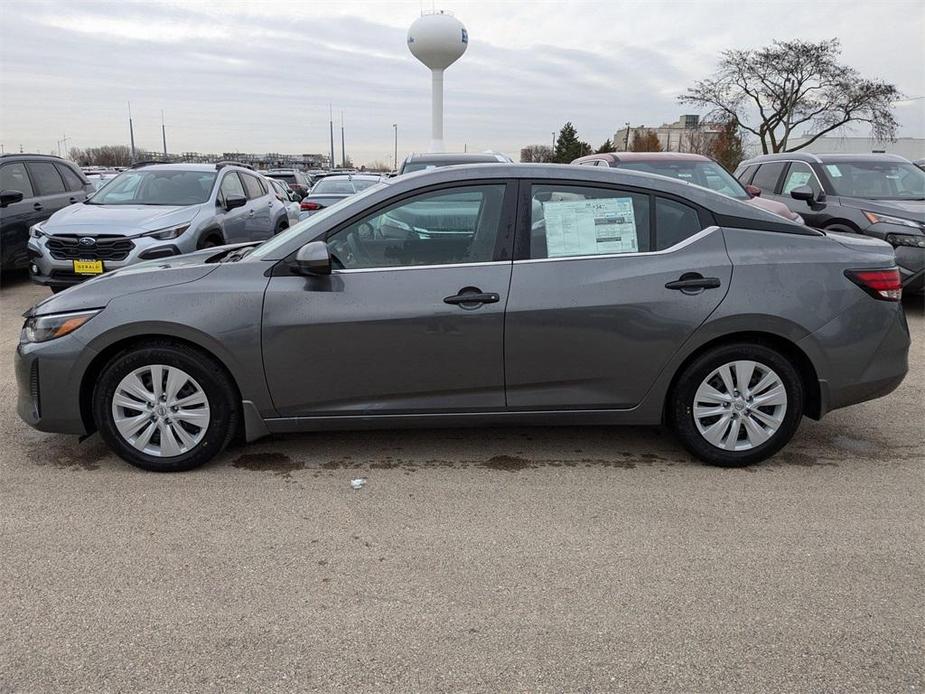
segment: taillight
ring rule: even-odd
[[[315,202],[303,200],[300,204],[300,211],[314,211],[318,210],[323,209],[323,206]]]
[[[846,270],[844,275],[876,299],[891,301],[901,301],[902,287],[901,277],[898,268],[894,267],[889,269],[865,270]]]

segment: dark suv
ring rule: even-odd
[[[81,171],[72,163],[58,157],[38,154],[0,154],[0,269],[5,270],[28,267],[27,244],[30,226],[47,219],[55,212],[69,205],[85,201],[94,188]]]
[[[259,172],[267,177],[281,181],[288,185],[290,189],[296,193],[300,200],[307,195],[312,186],[312,179],[307,175],[301,171],[293,169],[272,169]]]
[[[759,156],[744,162],[736,169],[735,175],[742,184],[758,187],[763,198],[778,200],[803,217],[807,225],[826,230],[866,235],[887,241],[894,247],[905,291],[922,292],[925,287],[925,172],[903,157],[887,154],[830,154],[786,153]]]

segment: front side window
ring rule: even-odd
[[[651,233],[648,195],[603,188],[559,185],[533,185],[531,196],[531,218],[530,257],[535,259],[631,253],[650,250]]]
[[[32,186],[23,163],[11,163],[0,166],[0,190],[5,191],[16,191],[22,193],[24,200],[33,197],[33,193]]]
[[[774,193],[778,181],[787,162],[773,162],[760,165],[751,183],[762,190],[762,192],[770,193]]]
[[[91,200],[91,204],[112,205],[148,205],[179,206],[200,204],[209,200],[216,173],[184,170],[129,170],[119,175],[94,195]]]
[[[244,181],[244,185],[246,189],[248,198],[253,199],[259,198],[266,194],[266,191],[259,180],[254,176],[247,174],[240,174]]]
[[[835,193],[842,196],[872,199],[925,200],[925,172],[910,163],[887,161],[856,161],[825,164],[823,167],[831,182]]]
[[[789,195],[792,190],[801,186],[809,186],[814,192],[818,194],[820,190],[816,177],[808,165],[801,162],[792,162],[783,184],[782,195]]]
[[[243,186],[237,173],[233,172],[229,172],[222,180],[220,191],[222,199],[226,200],[231,197],[247,197]]]
[[[451,188],[419,195],[391,206],[331,234],[327,240],[336,266],[347,269],[378,268],[487,262],[493,260],[503,208],[505,184]]]
[[[65,193],[65,189],[64,184],[54,165],[48,162],[28,162],[27,166],[38,195],[40,196]]]

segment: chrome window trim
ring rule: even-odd
[[[446,268],[479,267],[502,265],[511,265],[512,260],[504,260],[500,261],[485,261],[470,263],[452,263],[432,265],[388,266],[367,268],[337,269],[332,269],[332,274],[350,274],[389,271],[420,270]]]
[[[649,251],[595,255],[567,256],[548,258],[526,259],[513,261],[515,265],[520,264],[552,262],[562,261],[615,258],[640,257],[664,255],[672,253],[682,249],[708,236],[714,232],[719,231],[720,227],[712,225],[668,248],[655,251]]]

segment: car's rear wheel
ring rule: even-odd
[[[766,459],[781,449],[793,437],[803,413],[804,400],[802,383],[798,371],[786,356],[764,344],[740,343],[720,346],[707,351],[689,364],[679,376],[673,389],[668,411],[670,421],[682,444],[699,459],[710,464],[729,467],[748,465]]]
[[[122,458],[133,465],[150,471],[169,472],[188,470],[204,464],[220,452],[231,440],[238,422],[237,400],[233,384],[220,365],[206,355],[188,346],[168,343],[158,343],[135,348],[117,355],[103,368],[93,394],[93,412],[95,421],[104,440]]]

